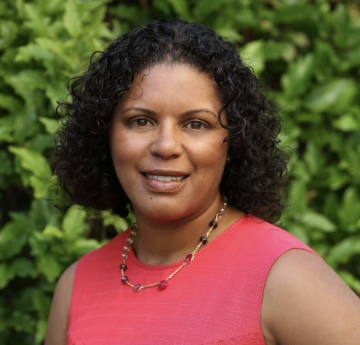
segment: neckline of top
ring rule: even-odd
[[[134,253],[132,247],[128,253],[128,257],[127,262],[132,262],[139,267],[143,269],[150,270],[163,270],[172,268],[180,266],[183,262],[183,260],[171,264],[163,265],[149,265],[142,262],[138,260]],[[203,248],[196,253],[195,259],[200,255],[205,252],[214,244],[218,242],[221,238],[229,233],[234,228],[238,225],[245,221],[250,215],[244,215],[232,224],[224,231],[220,234],[213,240]],[[124,246],[127,237],[124,237]],[[129,229],[127,232],[131,230]]]

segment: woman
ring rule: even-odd
[[[343,344],[360,344],[360,303],[358,298],[313,251],[288,233],[271,224],[279,218],[282,210],[280,199],[286,175],[286,157],[278,146],[279,117],[274,106],[267,100],[251,70],[243,64],[234,47],[208,28],[198,24],[163,19],[146,24],[115,40],[90,66],[86,73],[75,80],[70,89],[73,102],[61,104],[67,116],[57,147],[53,169],[74,203],[102,210],[109,209],[122,217],[126,216],[128,203],[133,208],[137,224],[99,249],[88,254],[68,268],[60,278],[53,299],[45,344]]]

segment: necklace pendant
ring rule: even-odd
[[[142,289],[142,285],[141,284],[137,284],[133,286],[133,291],[137,293],[138,292]]]
[[[185,256],[184,262],[185,264],[189,264],[194,259],[194,255],[193,254],[189,254]]]
[[[167,288],[168,284],[169,283],[165,280],[161,280],[163,281],[160,281],[158,286],[159,290],[165,290]]]

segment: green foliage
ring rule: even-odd
[[[245,61],[269,87],[271,96],[280,104],[284,122],[282,143],[294,152],[290,165],[292,172],[286,211],[280,225],[317,251],[340,275],[353,290],[360,294],[360,111],[359,102],[360,32],[360,10],[356,5],[322,0],[314,2],[303,0],[262,2],[243,0],[153,0],[150,7],[149,1],[117,1],[115,6],[104,0],[4,0],[0,5],[0,194],[1,200],[0,261],[0,344],[41,344],[44,338],[52,293],[58,278],[65,268],[89,251],[99,247],[115,234],[127,228],[132,219],[125,220],[105,212],[86,211],[73,205],[62,214],[54,205],[62,202],[55,180],[51,175],[47,157],[53,146],[53,134],[61,124],[55,116],[56,101],[63,100],[66,95],[66,83],[69,78],[81,73],[87,66],[92,52],[103,48],[115,37],[126,32],[129,28],[155,18],[168,17],[200,22],[211,27],[237,46]]]

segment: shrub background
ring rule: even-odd
[[[287,209],[279,224],[318,252],[356,293],[360,294],[360,109],[359,101],[360,57],[360,8],[357,2],[288,0],[251,1],[247,0],[166,0],[119,1],[91,0],[1,0],[0,5],[0,260],[0,344],[41,344],[44,338],[52,294],[58,278],[64,269],[87,252],[99,247],[133,222],[133,216],[123,220],[106,212],[87,211],[73,206],[63,214],[55,206],[62,203],[61,194],[53,186],[57,179],[51,177],[47,156],[53,148],[53,134],[59,127],[60,121],[55,115],[56,101],[66,98],[66,82],[70,77],[80,74],[87,67],[92,51],[104,49],[109,42],[132,27],[152,19],[167,17],[199,22],[210,26],[237,46],[245,61],[268,86],[270,95],[279,103],[284,120],[282,139],[284,144],[293,152],[291,181],[287,202]]]

